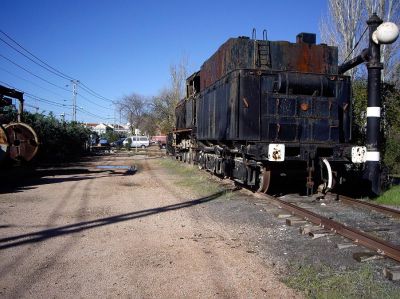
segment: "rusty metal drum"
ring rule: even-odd
[[[32,160],[38,151],[39,143],[37,136],[34,130],[28,125],[24,123],[18,122],[20,123],[10,123],[5,126],[5,130],[7,134],[9,145],[9,157],[14,160],[23,161],[28,161]]]
[[[7,135],[5,130],[0,124],[0,161],[4,160],[8,155],[9,145]]]

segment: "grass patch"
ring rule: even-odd
[[[177,176],[177,181],[174,183],[178,186],[189,189],[193,191],[200,196],[204,196],[216,193],[225,190],[224,188],[220,186],[209,178],[210,174],[206,173],[205,171],[201,171],[194,166],[176,161],[172,159],[164,159],[160,160],[161,167],[162,166],[167,169],[168,172]],[[226,199],[227,197],[228,199],[230,191],[225,194]]]
[[[335,271],[327,266],[322,265],[318,268],[311,266],[290,265],[291,274],[283,281],[290,287],[301,291],[305,293],[306,297],[311,298],[400,298],[399,292],[389,283],[385,283],[379,282],[374,278],[373,271],[367,263],[357,270],[347,271]]]
[[[400,206],[400,186],[394,186],[388,190],[382,195],[376,199],[376,203],[390,205]]]

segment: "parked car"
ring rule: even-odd
[[[125,146],[130,143],[130,147],[138,147],[145,148],[149,146],[150,145],[149,138],[146,136],[132,136],[127,138],[123,141],[123,145]]]
[[[123,145],[123,141],[127,138],[120,138],[120,139],[111,143],[111,146],[116,147],[122,147]]]
[[[158,135],[160,136],[153,136],[151,139],[152,142],[159,145],[160,148],[165,148],[166,146],[166,136],[162,135]]]
[[[103,138],[100,138],[99,141],[98,145],[101,146],[108,146],[110,145],[107,139]]]

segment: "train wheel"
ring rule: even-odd
[[[334,187],[335,183],[334,175],[330,164],[328,160],[323,158],[322,163],[321,176],[323,183],[321,187],[322,191],[322,193],[326,194],[329,191]]]
[[[267,169],[266,167],[262,167],[259,176],[259,187],[257,191],[262,193],[266,193],[268,190],[270,185],[271,175],[271,170]]]

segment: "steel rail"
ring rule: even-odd
[[[346,196],[340,195],[338,195],[338,199],[343,203],[349,205],[360,206],[380,212],[389,215],[393,217],[400,218],[400,210],[397,210],[375,204],[364,201],[351,198]]]
[[[306,220],[323,227],[354,241],[355,242],[375,251],[382,255],[386,256],[400,262],[400,246],[395,245],[386,241],[361,231],[327,218],[305,209],[271,196],[267,195],[261,195],[276,203],[284,209],[289,211],[295,215],[302,217]]]

